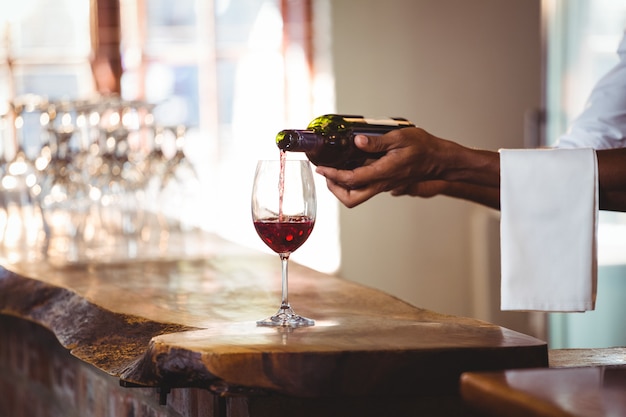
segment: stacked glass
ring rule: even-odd
[[[62,262],[78,262],[99,259],[135,258],[157,253],[164,248],[172,234],[180,231],[179,223],[161,209],[165,189],[178,187],[183,182],[197,181],[193,167],[184,154],[186,126],[162,126],[155,122],[151,103],[124,100],[114,95],[85,101],[51,101],[39,96],[30,95],[17,98],[0,109],[0,257],[7,262],[28,261],[45,257]]]

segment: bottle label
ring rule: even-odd
[[[353,123],[364,123],[374,125],[399,126],[406,125],[408,126],[412,124],[408,121],[402,120],[397,120],[390,118],[383,118],[379,119],[358,117],[360,118],[352,117],[345,117],[345,121]]]

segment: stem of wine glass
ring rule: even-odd
[[[278,255],[280,255],[282,270],[282,293],[281,310],[290,310],[291,308],[289,304],[288,297],[288,267],[289,253],[282,253]]]

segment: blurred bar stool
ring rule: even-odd
[[[608,365],[606,366],[589,366],[562,368],[511,370],[496,372],[470,372],[462,374],[460,390],[464,403],[475,412],[477,416],[571,417],[609,417],[626,416],[626,365]]]

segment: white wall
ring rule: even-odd
[[[335,75],[337,112],[378,116],[403,116],[441,137],[455,140],[465,145],[496,150],[502,147],[523,147],[524,112],[541,106],[541,69],[540,0],[330,0],[332,24],[332,56]],[[483,298],[479,291],[474,298],[474,286],[484,278],[475,274],[498,274],[499,247],[483,240],[494,232],[482,230],[480,225],[489,219],[496,219],[489,210],[463,201],[442,197],[427,200],[381,195],[356,208],[340,210],[342,263],[339,274],[345,278],[384,290],[417,306],[443,313],[476,317],[480,315]],[[488,249],[486,256],[475,256],[471,254],[484,252]]]

